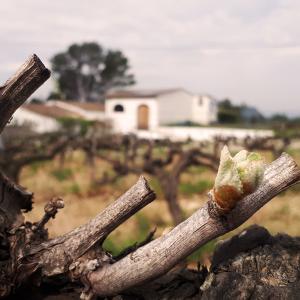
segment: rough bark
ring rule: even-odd
[[[36,55],[32,55],[24,64],[13,77],[10,78],[4,85],[0,87],[0,133],[11,118],[14,112],[27,100],[29,96],[39,88],[50,76],[50,71],[47,69]]]
[[[113,300],[125,299],[128,300],[138,299],[149,300],[157,300],[162,299],[169,300],[178,299],[201,300],[222,299],[227,300],[237,299],[241,300],[252,299],[268,299],[293,300],[299,299],[300,295],[300,237],[293,238],[284,234],[279,234],[272,236],[265,228],[253,225],[233,237],[218,244],[212,256],[212,265],[209,272],[204,266],[198,270],[184,269],[176,269],[157,279],[139,287],[133,288],[113,298]]]
[[[227,240],[219,242],[212,256],[212,265],[209,271],[203,266],[196,269],[176,268],[155,280],[123,292],[109,299],[118,300],[191,300],[222,299],[226,300],[237,299],[241,300],[252,299],[298,300],[300,296],[300,238],[281,234],[272,237],[265,228],[254,225]],[[42,284],[39,288],[29,287],[20,291],[9,300],[24,298],[29,298],[34,300],[49,299],[69,300],[77,299],[80,291],[76,285],[71,288],[63,285],[49,285]]]
[[[48,276],[52,276],[57,274],[61,274],[67,271],[71,263],[77,261],[75,260],[84,255],[87,251],[97,244],[103,242],[107,235],[127,219],[155,199],[155,194],[149,187],[144,177],[140,177],[139,181],[123,195],[109,206],[102,212],[89,222],[62,236],[32,247],[25,255],[26,257],[30,256],[33,260],[37,256],[41,269],[42,273]]]
[[[21,251],[22,244],[22,240],[20,240],[14,236],[15,232],[24,222],[24,217],[22,212],[31,210],[32,206],[32,193],[26,191],[21,187],[13,183],[4,175],[0,171],[0,246],[0,297],[6,295],[10,294],[13,286],[13,279],[15,275],[13,271],[17,264],[16,257],[17,253]]]
[[[11,183],[7,177],[3,177],[5,188],[2,192],[1,212],[0,217],[2,229],[1,236],[1,242],[6,247],[1,255],[3,261],[0,261],[1,266],[0,279],[0,296],[5,296],[10,294],[14,288],[26,285],[33,276],[38,284],[42,284],[44,280],[60,277],[64,278],[64,282],[80,281],[84,282],[85,274],[99,266],[113,261],[112,255],[103,251],[101,245],[107,235],[128,218],[154,199],[155,195],[149,188],[145,179],[141,177],[137,183],[116,201],[109,206],[101,213],[89,222],[63,236],[47,241],[47,232],[43,227],[50,218],[55,216],[57,210],[63,206],[61,199],[53,199],[45,206],[45,215],[40,222],[33,224],[24,221],[21,209],[30,209],[27,202],[31,205],[32,193],[27,193]],[[6,236],[8,231],[10,235]]]
[[[299,299],[300,295],[300,238],[292,238],[284,234],[279,234],[274,237],[271,236],[266,229],[256,226],[249,228],[239,235],[220,245],[216,250],[213,259],[219,261],[213,265],[212,271],[201,288],[203,292],[201,299],[239,299],[243,300],[250,299]],[[224,257],[224,252],[230,255]]]
[[[0,229],[2,233],[6,230],[10,230],[19,226],[24,222],[24,217],[21,211],[27,211],[31,210],[32,206],[32,198],[33,194],[27,191],[20,186],[13,183],[1,172],[0,173]]]

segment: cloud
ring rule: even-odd
[[[140,87],[161,87],[182,86],[197,92],[203,92],[215,95],[219,98],[229,97],[239,102],[246,102],[266,112],[282,111],[300,113],[299,88],[298,79],[300,68],[300,2],[296,0],[229,0],[225,1],[213,0],[154,0],[150,1],[130,0],[116,0],[112,1],[96,0],[83,1],[75,0],[56,1],[34,0],[10,0],[2,3],[0,9],[1,18],[0,23],[1,54],[0,59],[0,81],[4,81],[30,53],[35,52],[46,62],[56,53],[65,49],[73,42],[96,41],[107,47],[122,49],[129,58]],[[51,87],[49,83],[36,94],[47,94]]]

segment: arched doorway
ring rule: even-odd
[[[149,107],[146,105],[139,105],[137,113],[138,129],[147,130],[149,129]]]

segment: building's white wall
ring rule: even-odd
[[[55,119],[44,116],[38,114],[25,109],[21,107],[14,113],[13,118],[10,124],[22,126],[23,125],[27,125],[31,127],[31,129],[39,133],[50,132],[58,130],[60,127],[60,125]]]
[[[227,137],[234,137],[240,139],[242,139],[248,136],[253,138],[258,137],[270,137],[274,135],[273,130],[262,130],[246,129],[228,128],[206,127],[176,127],[163,126],[151,131],[139,131],[133,132],[138,136],[143,138],[156,139],[163,139],[168,138],[174,141],[183,141],[189,139],[196,141],[209,141],[218,136]]]
[[[105,112],[97,111],[89,111],[83,110],[83,113],[82,114],[85,119],[95,121],[101,121],[105,120]]]
[[[71,103],[60,101],[54,100],[52,100],[45,103],[49,106],[54,105],[69,111],[80,115],[84,118],[88,120],[97,120],[101,121],[105,119],[105,112],[99,111],[89,111],[79,107],[71,104]]]
[[[145,99],[138,99],[132,98],[134,99],[107,99],[105,102],[105,110],[106,118],[111,121],[113,129],[117,132],[127,133],[137,130],[138,112],[138,107],[141,105],[147,105],[149,108],[149,130],[152,130],[158,127],[158,111],[157,100],[149,98]],[[119,104],[124,107],[124,112],[115,112],[114,107]]]
[[[194,96],[191,94],[183,90],[179,90],[174,92],[161,95],[157,97],[158,107],[158,116],[159,124],[162,125],[181,122],[190,121],[192,118],[193,100]]]
[[[193,101],[193,108],[192,121],[203,125],[207,125],[217,121],[217,101],[213,98],[209,96],[202,96],[198,95],[200,96],[194,96]]]

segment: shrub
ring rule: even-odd
[[[71,169],[63,168],[65,169],[57,169],[52,171],[51,174],[53,176],[59,181],[64,181],[71,178],[73,174]]]
[[[94,121],[92,121],[80,119],[68,117],[63,117],[57,119],[63,128],[69,131],[71,131],[77,128],[79,128],[79,130],[81,134],[85,134],[87,132],[88,128],[94,124]]]
[[[119,254],[125,249],[129,247],[134,245],[134,244],[144,240],[150,232],[150,225],[148,220],[143,214],[139,213],[133,216],[136,219],[137,223],[137,230],[134,235],[134,238],[130,237],[125,239],[126,240],[120,239],[118,239],[114,237],[108,237],[103,244],[103,248],[108,251],[114,255],[118,255]]]
[[[145,238],[149,233],[150,231],[150,225],[148,220],[143,214],[139,213],[138,212],[135,216],[136,221],[137,219],[138,227],[138,232],[139,230],[138,238],[141,239]]]
[[[30,166],[30,170],[31,169],[33,175],[35,175],[40,167],[42,167],[45,163],[46,162],[42,162],[36,161],[37,162],[33,162]]]
[[[68,192],[74,194],[80,194],[81,190],[80,191],[80,187],[77,183],[73,183],[73,185],[72,183],[68,189]]]

